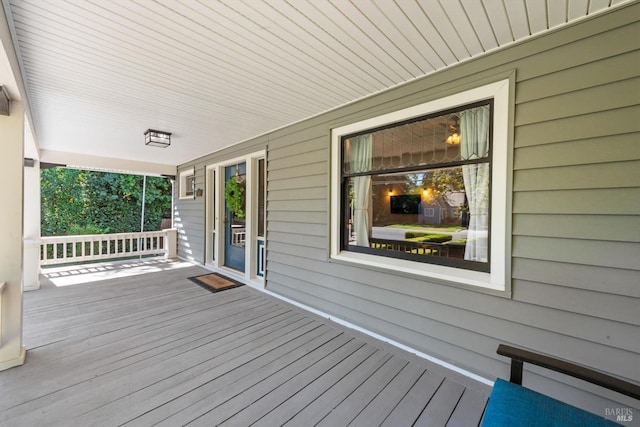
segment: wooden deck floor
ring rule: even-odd
[[[384,425],[477,426],[487,401],[488,387],[397,349],[317,317],[246,286],[213,294],[191,283],[186,277],[207,273],[197,266],[165,271],[59,288],[47,288],[25,294],[25,343],[28,349],[26,365],[0,372],[0,425],[5,426],[149,426],[277,425],[307,426]]]

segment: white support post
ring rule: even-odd
[[[168,229],[163,231],[166,233],[164,239],[165,258],[169,259],[177,257],[177,229]]]
[[[41,201],[40,170],[40,162],[35,158],[34,164],[31,166],[24,165],[24,209],[23,213],[24,225],[24,256],[23,261],[24,267],[23,282],[24,280],[23,288],[25,291],[36,290],[40,288],[39,278],[40,270],[40,247]],[[33,138],[27,135],[25,137],[25,144],[35,145]],[[29,157],[27,151],[32,152],[36,152],[35,147],[30,150],[25,150],[25,157]]]
[[[22,343],[23,285],[23,170],[24,156],[23,152],[24,112],[22,102],[13,100],[10,104],[10,116],[0,115],[0,135],[2,135],[2,155],[0,161],[0,198],[3,207],[0,211],[0,227],[2,227],[2,243],[0,247],[0,281],[5,282],[2,298],[2,318],[0,322],[2,345],[0,349],[0,371],[23,364],[25,359],[25,349]],[[4,60],[2,51],[0,47],[0,61]],[[0,78],[4,77],[0,70]],[[0,37],[4,32],[0,31]]]

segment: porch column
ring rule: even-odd
[[[24,170],[24,280],[24,284],[23,288],[25,291],[36,290],[40,288],[39,278],[40,268],[40,228],[41,218],[40,169],[40,162],[35,158],[33,166],[25,165]],[[26,139],[25,144],[30,143]],[[29,157],[26,153],[24,157]]]
[[[173,229],[166,229],[165,246],[166,251],[165,254],[165,258],[170,259],[177,257],[177,229],[171,228]]]
[[[10,116],[0,115],[0,128],[2,156],[0,156],[0,198],[2,207],[0,211],[0,273],[0,283],[6,283],[1,294],[0,331],[0,370],[23,364],[25,356],[25,350],[22,344],[23,282],[23,148],[24,114],[22,102],[13,100],[10,105]]]

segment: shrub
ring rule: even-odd
[[[420,232],[406,232],[405,235],[405,239],[409,240],[410,239],[428,236],[429,234],[430,233]]]
[[[442,243],[450,241],[453,237],[451,235],[443,234],[437,234],[415,233],[406,233],[409,234],[422,234],[422,236],[417,236],[405,239],[408,241],[420,243]]]
[[[464,238],[462,239],[451,240],[445,243],[445,244],[449,244],[453,245],[454,244],[465,245],[468,239]]]
[[[70,226],[68,231],[68,235],[87,235],[100,234],[104,234],[108,233],[108,230],[91,224],[88,224],[84,226],[74,225]]]

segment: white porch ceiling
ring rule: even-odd
[[[12,23],[38,142],[41,149],[175,165],[349,102],[392,87],[504,46],[627,2],[620,0],[189,0],[2,0]],[[142,133],[148,128],[173,132],[172,145],[166,149],[145,147]]]

